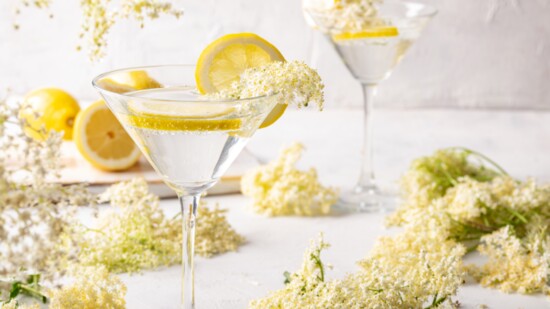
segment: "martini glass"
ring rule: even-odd
[[[94,79],[93,85],[100,92],[107,104],[151,164],[167,185],[177,193],[180,202],[183,222],[182,261],[183,271],[182,308],[194,308],[194,244],[196,212],[201,194],[213,186],[230,166],[268,114],[277,103],[278,95],[274,95],[238,100],[220,100],[201,95],[196,91],[194,72],[196,67],[183,65],[169,65],[165,66],[143,67],[119,70],[103,74]],[[141,75],[150,77],[150,89],[136,91],[112,82],[133,71],[139,71]]]
[[[378,84],[388,78],[395,67],[401,60],[411,45],[417,40],[425,26],[436,13],[436,9],[424,4],[409,2],[387,2],[377,6],[378,13],[376,17],[368,17],[365,24],[383,25],[373,29],[355,30],[347,29],[345,21],[337,20],[326,11],[316,9],[312,7],[304,6],[304,12],[307,22],[313,29],[321,31],[330,41],[352,75],[362,85],[364,106],[364,124],[362,158],[362,165],[358,182],[351,190],[343,192],[340,196],[338,204],[342,208],[355,211],[369,212],[389,209],[391,203],[387,203],[387,197],[382,194],[376,182],[373,167],[373,145],[372,110]]]

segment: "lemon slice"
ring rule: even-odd
[[[286,61],[279,50],[270,43],[256,34],[250,33],[238,33],[236,34],[228,34],[210,43],[202,52],[198,60],[195,75],[198,90],[203,94],[216,92],[229,87],[234,81],[238,81],[240,76],[246,69],[265,65],[273,61]]]
[[[146,71],[140,70],[135,70],[133,71],[125,71],[114,74],[108,78],[104,78],[98,81],[98,85],[107,90],[118,93],[125,93],[138,90],[161,88],[162,86],[159,82],[152,78]]]
[[[332,35],[332,39],[335,41],[340,41],[361,39],[374,38],[390,37],[394,37],[399,35],[399,30],[395,27],[381,27],[377,28],[374,28],[359,32],[345,32],[337,34]]]
[[[157,130],[176,131],[208,131],[231,130],[238,130],[242,125],[241,119],[232,118],[224,119],[218,119],[223,117],[227,117],[235,112],[235,107],[216,103],[192,103],[188,104],[184,103],[179,104],[160,102],[135,101],[128,104],[128,108],[131,114],[125,118],[130,125],[141,128]]]
[[[259,128],[264,128],[269,126],[276,122],[283,114],[285,111],[288,105],[286,104],[277,104],[266,117],[262,124],[261,124]]]
[[[284,57],[276,47],[258,35],[251,33],[237,33],[223,36],[210,44],[203,50],[198,60],[195,75],[198,90],[202,93],[213,93],[230,87],[232,83],[239,80],[240,76],[246,69],[265,65],[273,61],[285,61]],[[264,128],[272,124],[280,118],[286,109],[287,104],[277,104],[263,122],[260,128]]]
[[[74,130],[74,141],[79,151],[85,159],[95,167],[107,171],[117,171],[124,170],[134,165],[139,159],[140,155],[140,151],[114,115],[102,100],[94,103],[79,113],[76,120]]]

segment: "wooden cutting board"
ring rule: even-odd
[[[139,163],[128,170],[120,172],[107,172],[96,169],[83,159],[72,142],[64,142],[61,148],[61,158],[63,167],[60,173],[60,178],[53,181],[60,183],[66,184],[89,183],[91,192],[98,193],[102,192],[109,186],[118,182],[132,179],[138,177],[144,178],[148,183],[151,191],[161,197],[166,198],[176,196],[173,190],[164,184],[161,178],[143,156]],[[217,184],[207,192],[210,195],[240,193],[240,180],[242,175],[247,171],[259,165],[258,160],[245,149],[240,155]]]

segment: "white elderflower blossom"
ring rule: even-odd
[[[323,26],[328,30],[338,32],[359,32],[377,27],[385,26],[389,23],[378,17],[378,11],[377,6],[384,2],[381,0],[343,0],[335,1],[327,6],[327,1],[319,0],[309,0],[304,3],[304,7],[312,13],[316,15],[315,18],[322,19]]]
[[[111,274],[104,268],[84,267],[86,268],[79,268],[75,273],[74,283],[66,285],[61,288],[50,291],[50,300],[49,309],[95,309],[99,308],[106,309],[126,309],[126,303],[125,298],[127,289],[123,282],[117,277]]]
[[[425,307],[433,308],[445,305],[453,307],[452,298],[463,281],[461,258],[464,253],[464,247],[443,238],[419,237],[417,235],[403,234],[395,238],[387,237],[381,238],[366,259],[359,262],[363,269],[340,280],[327,280],[326,269],[320,258],[321,251],[329,246],[321,239],[316,243],[312,243],[305,253],[302,266],[298,272],[287,276],[288,281],[283,289],[270,293],[266,298],[251,301],[249,308],[275,309],[306,308],[360,309],[365,308],[421,308]]]
[[[73,206],[93,203],[94,197],[81,185],[64,186],[53,183],[48,179],[56,176],[59,168],[59,152],[61,141],[61,135],[54,132],[44,132],[46,139],[37,141],[27,136],[23,130],[25,123],[19,117],[20,106],[16,103],[10,104],[0,99],[0,246],[0,277],[20,280],[30,274],[40,273],[45,280],[49,280],[61,274],[67,261],[76,258],[76,248],[66,248],[60,245],[64,241],[70,242],[73,237],[72,224],[75,220]],[[10,287],[0,286],[0,291]]]
[[[274,161],[264,166],[259,167],[245,174],[241,181],[241,189],[243,194],[253,198],[252,206],[255,211],[272,216],[290,215],[313,216],[330,214],[331,206],[336,202],[337,196],[336,190],[332,188],[326,188],[319,183],[316,170],[312,168],[307,171],[298,170],[295,166],[302,154],[304,146],[298,143],[294,143],[289,147],[281,151],[280,156]]]
[[[172,3],[168,1],[154,0],[120,0],[117,2],[118,6],[114,5],[112,0],[80,0],[83,18],[82,27],[80,38],[85,40],[88,47],[90,60],[98,60],[104,56],[107,43],[106,37],[113,26],[120,20],[134,18],[143,27],[146,19],[154,20],[158,18],[162,15],[170,15],[178,18],[183,15],[183,11],[173,7]],[[32,5],[38,8],[47,9],[51,8],[52,0],[20,0],[24,6],[28,6]],[[16,8],[16,13],[20,14],[20,9]],[[16,24],[14,28],[18,29],[20,25]],[[78,50],[82,49],[79,45]]]
[[[550,273],[550,235],[548,231],[548,221],[536,223],[532,226],[526,240],[518,238],[511,227],[507,226],[495,232],[481,238],[481,244],[478,249],[481,254],[489,257],[488,262],[480,267],[469,265],[469,272],[484,286],[495,287],[507,293],[514,292],[529,294],[539,292],[550,295],[549,277]]]
[[[320,234],[319,240],[316,242],[312,241],[309,248],[305,252],[303,256],[303,261],[300,270],[292,274],[285,273],[286,279],[284,288],[280,290],[272,292],[266,298],[251,301],[249,305],[249,309],[280,309],[303,308],[330,308],[319,304],[325,301],[324,297],[328,291],[329,287],[325,281],[326,266],[321,262],[321,252],[329,246]]]
[[[358,263],[363,269],[361,274],[350,280],[361,282],[355,284],[359,287],[368,287],[363,289],[365,300],[358,303],[368,303],[377,302],[391,304],[388,308],[419,308],[424,305],[448,303],[452,304],[452,298],[456,293],[463,280],[462,257],[465,253],[465,248],[459,244],[447,239],[444,235],[425,233],[421,231],[406,230],[403,234],[393,237],[380,237],[366,259]],[[373,289],[378,293],[372,293]]]
[[[202,202],[197,211],[197,222],[195,234],[195,253],[204,257],[209,257],[231,251],[236,251],[241,245],[245,243],[245,238],[236,232],[228,222],[225,213],[226,215],[227,210],[221,209],[216,205],[213,209],[206,208],[206,203]]]
[[[508,292],[533,293],[539,292],[548,293],[549,278],[550,246],[550,185],[541,185],[532,180],[518,181],[506,175],[501,168],[489,159],[475,152],[453,148],[439,151],[432,156],[417,159],[403,178],[405,201],[398,211],[389,218],[389,224],[405,226],[407,233],[416,236],[423,234],[439,235],[445,239],[457,241],[468,246],[468,252],[476,250],[489,257],[489,262],[480,268],[469,266],[470,272],[485,286],[496,287]],[[494,170],[472,164],[468,157],[473,154],[494,166]]]
[[[436,151],[433,155],[415,159],[411,164],[410,167],[402,177],[400,181],[402,196],[404,201],[402,206],[398,208],[396,212],[387,219],[388,224],[393,225],[401,225],[407,222],[408,213],[414,209],[423,209],[429,206],[431,202],[444,196],[448,189],[455,186],[461,178],[470,178],[482,182],[488,181],[500,174],[505,174],[499,167],[492,169],[479,162],[473,160],[477,158],[484,159],[483,155],[470,150],[458,148],[449,148]],[[495,164],[490,160],[491,165]]]
[[[182,223],[179,215],[172,218],[167,218],[159,206],[159,198],[149,192],[146,181],[142,179],[134,179],[111,186],[99,199],[103,202],[110,202],[113,207],[118,208],[103,214],[94,228],[81,227],[82,235],[77,244],[80,250],[79,259],[80,264],[93,266],[102,265],[112,272],[134,272],[146,269],[177,264],[181,262],[182,238]],[[195,252],[199,255],[209,257],[229,251],[234,251],[244,242],[244,238],[235,232],[226,220],[225,211],[217,208],[209,210],[203,202],[198,209]]]
[[[217,97],[239,99],[263,96],[278,93],[282,104],[294,105],[300,107],[308,106],[311,103],[316,104],[321,111],[324,103],[323,90],[324,86],[318,73],[301,61],[289,61],[287,62],[275,61],[266,65],[247,69],[240,75],[240,80],[233,83],[230,88],[221,91],[212,95]]]

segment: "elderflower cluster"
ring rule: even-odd
[[[80,0],[80,4],[83,16],[82,29],[80,34],[80,38],[85,40],[88,45],[90,60],[98,60],[104,56],[107,43],[106,37],[114,25],[121,20],[133,18],[143,27],[146,19],[154,20],[158,18],[162,15],[170,15],[178,18],[183,15],[183,11],[175,8],[170,2],[157,0],[120,0],[117,8],[113,7],[112,0]],[[53,0],[38,0],[34,1],[22,0],[24,6],[33,5],[38,8],[49,8]],[[15,11],[19,14],[19,8]],[[20,28],[16,24],[15,29]]]
[[[90,309],[102,308],[109,309],[122,309],[126,308],[125,296],[127,289],[123,282],[117,277],[111,274],[104,268],[84,267],[86,268],[79,268],[75,273],[74,282],[59,289],[50,290],[50,300],[49,309],[65,309],[69,308]]]
[[[228,222],[225,215],[228,210],[220,209],[217,205],[213,210],[206,207],[205,203],[201,203],[197,211],[197,219],[198,217],[196,228],[195,253],[204,257],[209,257],[231,251],[235,251],[245,242],[245,238],[236,232]]]
[[[288,282],[283,289],[270,293],[267,297],[252,301],[249,305],[250,309],[261,308],[317,308],[360,309],[368,305],[369,308],[421,308],[425,306],[437,307],[443,304],[453,306],[451,298],[456,292],[463,280],[462,275],[461,258],[464,253],[464,248],[440,238],[420,238],[404,234],[395,238],[385,237],[380,239],[367,258],[359,262],[363,270],[348,275],[342,280],[326,280],[326,269],[321,260],[320,252],[329,246],[321,238],[317,243],[313,243],[305,253],[301,269],[287,278]]]
[[[82,265],[88,265],[92,266],[103,265],[111,272],[134,272],[143,269],[175,264],[180,261],[181,243],[181,225],[177,219],[167,219],[159,206],[159,201],[158,197],[148,192],[147,183],[140,178],[114,185],[99,197],[101,202],[110,202],[114,209],[103,214],[94,228],[81,227],[81,236],[77,244],[80,250],[79,261]]]
[[[317,242],[311,241],[310,246],[305,252],[303,256],[303,261],[300,270],[287,276],[284,288],[273,292],[264,298],[251,301],[248,307],[250,309],[265,309],[316,308],[330,308],[326,306],[319,305],[326,296],[330,286],[325,281],[325,266],[322,262],[321,257],[321,252],[330,246],[325,242],[321,234]]]
[[[300,61],[289,61],[287,62],[275,61],[266,65],[247,69],[241,75],[239,81],[234,82],[229,89],[225,89],[215,94],[216,97],[238,99],[249,98],[270,95],[277,93],[281,103],[302,107],[307,106],[311,103],[316,104],[321,111],[324,103],[324,96],[323,92],[324,86],[318,73],[312,68]]]
[[[478,249],[481,254],[486,256],[490,259],[486,264],[480,267],[469,265],[469,273],[484,286],[498,288],[506,293],[515,292],[526,294],[541,292],[550,296],[550,287],[548,283],[550,272],[550,235],[548,234],[549,222],[531,225],[527,243],[516,236],[514,230],[511,226],[507,226],[497,231],[482,237],[481,244]]]
[[[356,297],[350,300],[350,304],[361,299],[360,303],[387,303],[392,308],[420,308],[426,305],[447,303],[452,305],[452,298],[456,293],[463,280],[462,257],[465,253],[464,247],[438,234],[427,232],[413,232],[408,230],[394,237],[380,237],[367,258],[359,262],[362,272],[348,278],[352,283],[343,284],[344,289],[353,286],[360,289],[366,286],[363,290],[364,295],[360,298]],[[372,293],[374,289],[377,293]]]
[[[76,249],[60,246],[63,241],[71,242],[74,235],[71,225],[74,221],[74,206],[93,203],[94,198],[83,185],[62,186],[48,180],[56,176],[59,168],[59,152],[61,141],[61,135],[54,132],[43,132],[47,139],[40,141],[36,141],[25,134],[23,128],[27,125],[18,116],[22,107],[16,103],[8,103],[4,100],[0,100],[0,262],[0,277],[19,280],[33,273],[41,273],[43,278],[48,280],[60,275],[67,262],[76,258]],[[0,291],[10,288],[0,284]]]
[[[241,190],[244,195],[249,196],[253,199],[252,207],[257,212],[273,216],[291,215],[310,216],[329,214],[332,206],[336,201],[337,195],[335,189],[322,186],[318,179],[316,170],[312,168],[307,171],[301,171],[295,167],[305,147],[299,143],[295,143],[280,152],[280,156],[274,161],[264,166],[259,167],[245,174],[241,181]]]
[[[495,163],[481,154],[468,150],[454,148],[441,150],[430,156],[415,160],[410,169],[403,177],[404,202],[396,212],[388,218],[388,224],[393,225],[404,226],[407,233],[417,236],[423,233],[432,233],[468,246],[467,252],[476,250],[489,257],[487,263],[479,268],[469,265],[470,272],[485,286],[497,287],[507,292],[534,293],[540,292],[547,293],[550,280],[548,276],[548,265],[550,230],[546,227],[550,226],[550,184],[543,185],[537,184],[534,180],[518,181],[510,177]],[[473,163],[473,159],[480,159],[484,162]],[[494,166],[489,168],[485,164]]]
[[[331,2],[320,0],[308,0],[304,2],[304,7],[314,20],[314,23],[322,28],[321,30],[331,32],[360,32],[368,29],[387,25],[387,22],[380,18],[379,19],[377,5],[383,3],[383,0],[342,0]]]
[[[436,151],[433,155],[417,158],[412,162],[410,167],[401,178],[400,182],[402,195],[404,199],[403,205],[387,220],[392,225],[401,225],[406,223],[412,211],[421,211],[428,207],[432,201],[444,196],[447,190],[457,184],[458,179],[462,177],[467,177],[482,182],[490,180],[495,177],[498,173],[493,170],[488,168],[477,161],[472,161],[474,154],[469,150],[465,150],[457,148],[449,148]]]
[[[177,18],[183,15],[183,11],[174,8],[170,2],[166,2],[155,0],[121,0],[119,9],[113,9],[111,5],[111,0],[81,0],[81,5],[83,13],[84,19],[82,26],[82,30],[80,37],[88,41],[90,59],[95,60],[102,58],[104,55],[104,49],[107,45],[106,36],[113,26],[120,20],[133,18],[139,22],[142,28],[146,18],[153,20],[159,18],[160,14],[171,15]]]
[[[97,226],[93,228],[81,227],[81,237],[76,244],[80,250],[79,261],[82,265],[88,265],[93,266],[102,265],[112,272],[133,272],[163,266],[173,265],[181,262],[182,223],[179,215],[172,218],[167,218],[159,207],[159,198],[155,195],[149,193],[147,183],[142,179],[134,179],[111,186],[100,198],[100,202],[110,202],[115,209],[105,213],[100,218]],[[244,242],[244,238],[237,233],[226,220],[225,211],[217,208],[210,210],[203,203],[198,209],[198,219],[196,229],[196,238],[195,251],[198,255],[209,257],[229,251],[234,251]]]

